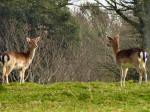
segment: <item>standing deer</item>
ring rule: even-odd
[[[139,74],[140,75],[139,78],[139,84],[143,83],[142,82],[142,76],[145,75],[145,82],[147,82],[147,76],[146,65],[148,54],[147,52],[142,49],[138,48],[133,48],[124,50],[120,50],[119,47],[119,35],[117,35],[113,38],[109,37],[107,37],[109,41],[108,46],[112,46],[113,47],[114,55],[115,53],[116,63],[119,65],[121,74],[121,86],[125,86],[125,79],[129,68],[135,68]]]
[[[26,69],[29,67],[35,55],[35,52],[38,46],[38,44],[37,46],[39,39],[40,41],[40,37],[34,38],[32,39],[27,37],[26,40],[29,45],[29,50],[26,52],[9,52],[1,53],[0,56],[0,62],[2,63],[3,69],[2,77],[3,83],[9,83],[8,78],[8,77],[12,70],[17,69],[15,70],[19,70],[20,79],[20,83],[24,83],[24,77]]]

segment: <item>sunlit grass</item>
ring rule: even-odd
[[[8,85],[1,85],[0,88],[0,111],[11,112],[45,112],[149,112],[150,110],[150,84],[145,84],[139,85],[136,83],[132,83],[134,82],[131,81],[127,82],[126,87],[120,87],[119,83],[112,83],[92,82],[88,83],[72,82],[57,83],[48,85],[41,85],[33,83],[28,83],[22,84],[16,83],[12,83]]]

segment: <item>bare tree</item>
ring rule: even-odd
[[[100,0],[95,0],[95,2],[100,6],[98,7],[102,7],[108,10],[114,11],[127,22],[136,28],[137,30],[141,35],[142,38],[143,36],[143,48],[147,49],[147,51],[150,47],[149,44],[150,40],[149,35],[150,35],[150,31],[148,31],[150,22],[148,21],[150,17],[150,11],[148,7],[149,7],[150,3],[150,1],[146,0],[105,0],[107,4],[103,4]]]

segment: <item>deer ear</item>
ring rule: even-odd
[[[107,37],[109,40],[113,40],[111,37],[107,36]]]
[[[39,35],[36,39],[37,43],[39,41],[41,37]]]
[[[28,37],[26,37],[26,41],[29,42],[31,39]]]
[[[118,39],[120,38],[119,34],[116,34],[115,38]]]
[[[120,37],[118,33],[115,37],[115,40],[119,41],[120,39]]]

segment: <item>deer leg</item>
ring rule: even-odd
[[[22,73],[22,83],[26,82],[24,80],[25,70],[23,70]]]
[[[143,73],[145,77],[145,83],[147,83],[147,75],[146,64],[144,64],[143,69]]]
[[[20,79],[20,85],[22,82],[22,73],[23,75],[22,71],[22,69],[19,73]]]
[[[19,74],[20,76],[20,84],[23,83],[24,83],[24,77],[25,71],[26,70],[22,69]]]
[[[142,73],[138,73],[140,74],[139,79],[139,84],[143,83],[142,82]]]
[[[141,84],[142,83],[143,75],[145,75],[145,82],[147,82],[147,75],[146,71],[142,68],[141,68],[137,71],[139,71],[139,84]]]
[[[121,66],[120,73],[121,77],[120,81],[121,87],[123,86],[122,82],[123,78],[123,73],[124,75],[123,71],[124,72],[122,67]]]
[[[143,72],[144,77],[145,75],[145,83],[147,83],[147,72],[144,66],[142,70]]]
[[[147,83],[147,72],[144,72],[145,76],[145,83]]]
[[[123,71],[124,71],[123,74],[124,72],[123,77],[123,86],[125,86],[125,80],[127,75],[128,69],[129,68],[124,68]]]
[[[5,77],[6,71],[6,67],[3,67],[3,71],[2,78],[2,83],[5,83]]]
[[[139,74],[139,84],[143,83],[142,82],[142,78],[143,72],[140,65],[136,67],[136,69]]]
[[[13,68],[14,67],[5,67],[5,73],[6,83],[9,84],[9,82],[8,77],[11,72]]]
[[[139,84],[143,83],[142,82],[142,76],[143,74],[141,70],[139,70]]]

